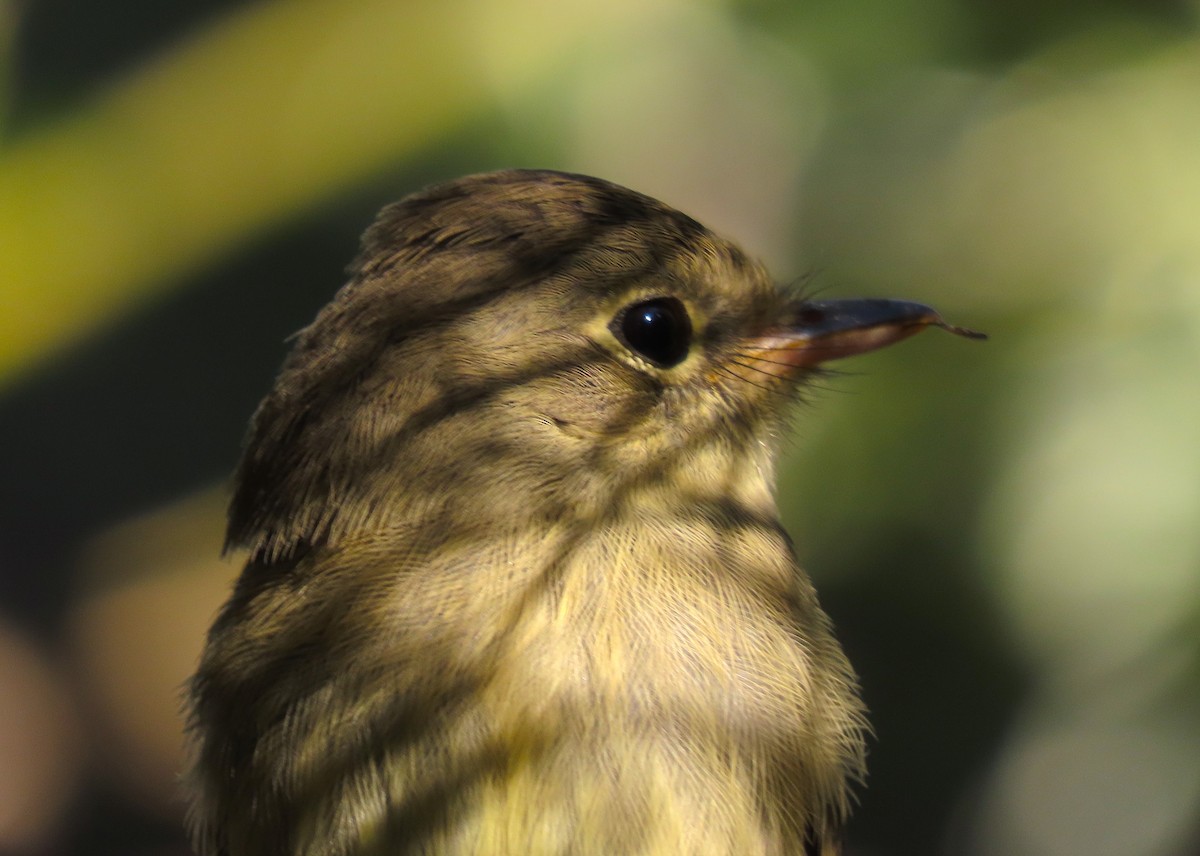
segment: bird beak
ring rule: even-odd
[[[793,304],[789,318],[781,325],[773,327],[749,342],[749,356],[755,358],[756,368],[781,377],[787,377],[830,360],[866,353],[905,339],[929,327],[939,327],[964,338],[985,339],[985,334],[948,324],[932,307],[912,302],[882,299],[847,299],[826,301],[806,301]]]

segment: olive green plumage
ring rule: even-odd
[[[216,621],[189,696],[195,760],[188,777],[195,842],[202,856],[322,856],[372,854],[832,854],[850,783],[862,775],[864,722],[854,677],[780,526],[773,496],[773,460],[786,404],[807,370],[772,361],[763,339],[798,310],[759,265],[691,219],[649,198],[596,179],[550,172],[512,171],[471,177],[423,191],[386,209],[367,233],[349,282],[299,337],[251,426],[230,512],[229,543],[250,553],[236,590]]]

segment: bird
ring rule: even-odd
[[[547,170],[505,170],[435,184],[385,208],[366,232],[345,284],[293,342],[272,388],[253,415],[233,484],[225,547],[246,552],[245,566],[213,624],[187,695],[190,762],[185,774],[190,835],[200,856],[358,856],[528,854],[835,854],[865,763],[869,728],[859,684],[776,511],[774,468],[793,402],[827,361],[883,347],[932,326],[975,338],[923,304],[887,299],[812,300],[777,282],[739,247],[666,204],[602,179]]]

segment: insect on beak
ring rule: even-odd
[[[930,327],[938,327],[965,338],[986,339],[986,334],[949,324],[931,307],[913,302],[883,299],[844,299],[824,301],[807,301],[793,304],[788,318],[747,343],[759,369],[783,378],[828,361],[865,353],[896,343]]]

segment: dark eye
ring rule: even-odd
[[[632,304],[619,313],[612,323],[611,328],[619,340],[637,354],[660,368],[669,368],[680,363],[687,357],[692,337],[692,325],[686,309],[678,299],[670,297],[659,297]]]

